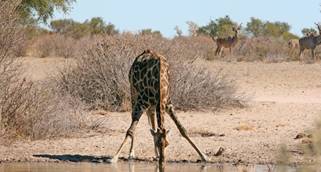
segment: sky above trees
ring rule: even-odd
[[[300,1],[286,0],[226,0],[222,1],[210,0],[194,1],[174,0],[176,1],[166,0],[159,1],[141,0],[132,1],[124,0],[110,0],[106,1],[98,0],[77,0],[69,14],[56,13],[54,19],[69,18],[82,22],[93,17],[102,17],[107,23],[111,22],[121,31],[137,31],[145,28],[149,28],[161,31],[164,36],[171,37],[175,35],[175,25],[182,29],[183,34],[187,34],[188,26],[185,22],[192,21],[200,25],[206,25],[212,18],[212,20],[229,15],[233,21],[247,23],[253,17],[266,21],[277,22],[275,21],[287,22],[291,27],[290,31],[301,36],[301,30],[304,28],[314,27],[314,22],[321,22],[321,17],[320,8],[321,1],[317,0]]]

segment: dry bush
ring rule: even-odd
[[[256,38],[252,38],[241,41],[239,45],[235,48],[235,54],[240,57],[238,57],[239,62],[240,61],[258,61],[258,60],[266,62],[282,62],[286,61],[291,60],[291,57],[289,57],[289,49],[286,41],[280,38],[264,37],[258,37]]]
[[[55,56],[67,58],[71,58],[76,56],[77,49],[77,45],[80,41],[73,38],[58,34],[48,34],[50,35],[46,35],[38,37],[34,42],[31,49],[32,53],[33,51],[32,55],[38,57],[42,57]]]
[[[8,139],[0,139],[5,140],[12,138],[24,138],[37,139],[63,135],[67,134],[73,130],[73,129],[82,127],[82,123],[79,114],[71,113],[70,109],[77,109],[74,102],[70,100],[60,100],[66,97],[60,97],[54,90],[55,86],[42,83],[43,84],[37,84],[22,78],[21,77],[23,72],[19,63],[17,60],[17,51],[20,47],[19,43],[23,41],[24,37],[20,24],[18,24],[18,18],[15,13],[15,9],[19,5],[20,1],[16,0],[9,0],[5,1],[0,1],[0,9],[1,13],[0,18],[0,86],[0,136]]]
[[[129,106],[129,91],[128,74],[131,62],[131,57],[135,57],[136,54],[132,45],[126,43],[127,39],[122,39],[110,37],[96,39],[96,46],[84,50],[82,55],[77,59],[75,67],[68,67],[61,71],[58,82],[62,91],[69,94],[74,97],[78,98],[90,106],[90,109],[103,109],[115,111],[119,111],[128,110]]]
[[[171,85],[172,91],[172,100],[175,105],[178,109],[185,110],[207,110],[209,109],[214,110],[218,108],[231,107],[243,107],[243,102],[241,96],[236,96],[236,87],[233,81],[229,80],[219,71],[215,73],[203,67],[202,64],[196,64],[186,63],[180,62],[182,63],[172,63],[171,73],[172,73]]]
[[[81,108],[75,103],[76,101],[60,95],[56,93],[58,91],[53,89],[53,85],[46,83],[36,84],[29,81],[23,80],[15,83],[11,83],[9,87],[5,90],[1,90],[6,94],[0,99],[1,117],[1,121],[2,135],[7,138],[12,139],[20,138],[39,139],[49,138],[62,136],[64,137],[69,136],[74,132],[79,130],[85,128],[84,117],[81,112]]]
[[[235,86],[224,78],[220,73],[213,73],[201,66],[193,63],[197,58],[204,59],[205,50],[194,51],[191,47],[196,47],[201,44],[189,44],[189,38],[182,38],[171,41],[163,38],[150,36],[137,36],[128,34],[110,37],[96,38],[96,45],[83,51],[82,55],[77,59],[76,66],[67,68],[61,71],[58,82],[62,91],[67,94],[80,99],[84,102],[89,105],[91,109],[102,109],[114,111],[130,110],[130,99],[128,75],[130,66],[135,57],[145,49],[151,49],[167,56],[171,64],[172,82],[172,95],[174,104],[180,109],[185,110],[204,110],[219,108],[230,105],[240,105],[241,101],[235,96]]]

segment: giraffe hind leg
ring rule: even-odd
[[[169,114],[171,118],[174,122],[181,134],[191,145],[194,148],[201,158],[201,160],[205,162],[208,161],[208,157],[203,153],[200,150],[189,137],[186,130],[180,122],[175,114],[174,110],[172,105],[170,104],[171,105],[167,105],[166,112]]]

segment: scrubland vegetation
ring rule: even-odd
[[[49,29],[39,27],[39,22],[48,22],[53,13],[53,9],[45,10],[48,6],[53,6],[66,12],[74,1],[67,1],[45,0],[46,5],[34,2],[14,0],[8,0],[0,2],[0,98],[0,139],[5,140],[28,139],[42,139],[60,137],[72,137],[73,133],[92,128],[92,124],[87,118],[90,111],[103,110],[110,112],[127,112],[131,110],[128,76],[128,72],[134,58],[145,49],[152,49],[167,57],[171,66],[171,93],[173,103],[178,110],[185,111],[213,111],[225,108],[238,108],[247,105],[242,95],[238,95],[238,87],[234,81],[230,79],[218,69],[212,69],[204,64],[210,61],[217,61],[277,63],[298,60],[298,50],[289,48],[288,41],[292,39],[298,39],[298,36],[290,32],[290,25],[284,22],[271,22],[253,18],[242,28],[238,43],[233,49],[231,54],[227,51],[223,53],[223,57],[215,56],[216,43],[211,38],[233,36],[232,27],[239,24],[227,16],[212,20],[206,26],[199,26],[193,22],[187,22],[189,29],[188,35],[184,35],[179,27],[175,27],[176,36],[172,38],[166,38],[162,36],[161,32],[147,28],[136,32],[121,32],[111,23],[106,23],[101,17],[94,17],[83,22],[79,22],[68,19],[51,21],[48,25]],[[59,70],[58,74],[42,81],[34,81],[25,77],[19,58],[28,56],[46,58],[62,57],[73,61]],[[320,124],[306,142],[304,153],[308,158],[317,159],[320,155]],[[303,28],[302,34],[318,33],[314,28]],[[32,13],[36,13],[40,18],[34,18]],[[287,160],[281,160],[286,164]]]
[[[80,23],[69,20],[60,20],[49,23],[52,30],[41,29],[30,24],[22,28],[20,22],[21,17],[16,10],[20,8],[21,2],[12,0],[7,2],[1,1],[1,9],[7,10],[1,18],[1,22],[5,22],[0,31],[2,37],[1,58],[0,66],[4,70],[1,74],[2,80],[7,82],[1,82],[1,135],[8,138],[18,138],[41,139],[50,137],[67,136],[77,129],[89,127],[86,123],[84,113],[91,110],[124,111],[130,111],[130,99],[128,77],[128,72],[133,59],[145,49],[152,49],[168,57],[171,64],[172,96],[177,109],[184,110],[215,110],[219,108],[234,106],[240,107],[244,104],[241,96],[236,95],[236,87],[233,81],[227,79],[217,69],[217,72],[203,67],[200,62],[206,60],[212,45],[211,41],[205,36],[187,37],[178,37],[171,39],[163,38],[160,32],[149,29],[142,30],[138,33],[119,33],[112,24],[105,24],[101,18],[96,18]],[[74,63],[62,69],[59,74],[43,81],[34,81],[22,77],[24,72],[19,65],[19,56],[26,56],[27,54],[44,58],[50,56],[56,56],[74,59]],[[32,19],[27,15],[28,21]],[[46,22],[46,17],[41,19]]]
[[[66,114],[69,109],[78,109],[73,104],[82,104],[83,110],[92,110],[103,109],[109,111],[130,111],[130,101],[128,78],[128,71],[134,57],[145,49],[151,49],[165,55],[169,60],[171,64],[172,95],[174,104],[181,110],[212,110],[224,107],[235,106],[239,107],[243,106],[241,95],[236,95],[236,85],[219,72],[204,68],[200,62],[216,59],[226,61],[249,61],[278,62],[297,60],[296,55],[288,47],[287,40],[298,37],[289,32],[290,27],[287,23],[263,21],[253,17],[242,30],[239,42],[231,54],[225,52],[223,57],[214,56],[215,44],[210,37],[225,37],[233,34],[231,28],[237,23],[228,16],[212,20],[206,26],[199,26],[193,22],[186,22],[189,26],[189,36],[184,36],[179,28],[175,27],[177,35],[173,38],[164,38],[160,32],[149,29],[144,29],[138,32],[121,32],[111,23],[106,24],[102,18],[96,17],[82,22],[77,22],[70,19],[54,20],[49,23],[49,29],[39,28],[38,22],[47,22],[53,13],[52,9],[48,11],[44,10],[48,6],[55,6],[63,11],[67,11],[73,1],[46,1],[47,5],[15,0],[1,2],[1,7],[4,11],[0,22],[5,24],[1,25],[0,33],[2,37],[1,55],[1,65],[4,70],[0,77],[9,82],[2,82],[1,124],[6,134],[10,131],[13,135],[37,138],[46,134],[36,134],[31,131],[39,131],[37,120],[40,124],[45,116],[56,113],[63,108],[66,112],[58,114]],[[57,57],[72,58],[76,63],[61,70],[57,76],[39,83],[20,77],[23,72],[19,65],[17,58],[21,56],[31,56],[43,58],[50,57]],[[69,123],[74,127],[80,127],[82,117],[78,116],[76,121]],[[62,104],[68,107],[59,107],[58,98],[68,101]],[[32,13],[36,13],[39,17],[34,19]],[[314,29],[304,29],[304,33]],[[23,125],[25,121],[29,121],[29,125]],[[58,127],[53,123],[48,125]],[[58,119],[52,121],[60,123]],[[54,114],[50,116],[57,118]],[[24,128],[14,128],[19,126]]]

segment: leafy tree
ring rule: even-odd
[[[119,33],[119,31],[115,29],[115,25],[114,25],[110,23],[106,24],[102,18],[100,17],[95,17],[91,19],[91,20],[88,21],[88,20],[83,23],[88,26],[92,35],[105,33],[109,35],[114,35]]]
[[[78,23],[71,19],[61,19],[59,20],[55,20],[51,21],[50,26],[50,27],[54,32],[59,33],[65,34],[66,33],[70,31],[71,29],[72,31],[72,27]]]
[[[299,39],[299,36],[296,35],[290,32],[285,32],[286,33],[283,33],[282,37],[284,37],[282,38],[286,40],[295,39]]]
[[[93,18],[84,22],[85,25],[89,25],[88,26],[90,29],[91,34],[100,34],[105,32],[105,25],[106,25],[104,21],[101,17],[93,17]]]
[[[55,20],[50,22],[50,27],[54,32],[63,34],[74,37],[75,38],[80,38],[86,35],[106,34],[110,35],[114,35],[119,33],[119,32],[112,23],[106,24],[101,17],[94,17],[93,19],[87,20],[83,23],[77,22],[71,19]]]
[[[142,35],[150,35],[162,37],[162,36],[161,32],[156,30],[157,31],[152,31],[154,30],[147,28],[149,29],[142,29],[139,34]]]
[[[71,4],[75,2],[77,0],[22,0],[21,3],[17,9],[24,21],[29,23],[32,22],[42,22],[46,23],[50,17],[51,18],[53,15],[55,10],[59,10],[65,13],[70,9]]]
[[[209,35],[213,37],[226,37],[234,34],[233,30],[232,32],[232,27],[238,24],[235,23],[237,22],[233,22],[230,18],[229,16],[224,16],[226,17],[216,19],[215,21],[213,20],[210,21],[209,24],[206,25],[198,29],[198,33],[201,34]]]
[[[289,24],[288,24],[284,22],[266,22],[264,25],[264,30],[263,35],[266,36],[279,37],[286,33],[287,32],[289,32],[290,28]]]
[[[114,24],[110,23],[109,23],[105,26],[105,30],[104,28],[106,34],[109,35],[115,35],[119,33],[119,32],[116,28]]]
[[[261,20],[257,18],[252,17],[250,22],[247,23],[247,27],[244,29],[251,34],[256,37],[263,35],[264,29],[264,22]]]
[[[260,36],[275,37],[281,37],[286,40],[296,38],[298,38],[298,36],[292,33],[290,33],[290,26],[288,23],[282,22],[275,22],[263,21],[257,18],[252,17],[250,22],[247,23],[247,26],[245,30],[252,35],[256,37]]]

